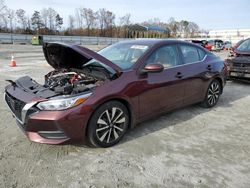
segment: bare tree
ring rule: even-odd
[[[48,8],[47,10],[48,16],[48,25],[50,30],[54,30],[55,29],[55,25],[57,12],[52,8]]]
[[[127,14],[125,15],[121,17],[120,18],[120,26],[127,26],[131,24],[131,14]]]
[[[120,20],[120,27],[116,28],[118,29],[119,36],[121,36],[126,37],[128,32],[127,29],[128,31],[128,27],[131,23],[131,19],[130,21],[131,17],[131,15],[129,14],[128,14],[124,15],[125,16],[119,18]],[[123,34],[120,33],[123,32]]]
[[[45,28],[48,28],[48,9],[44,8],[41,10],[41,18],[43,22]]]
[[[188,28],[189,22],[185,20],[181,20],[179,23],[179,31],[182,37],[187,37],[188,33],[189,33]]]
[[[179,23],[176,21],[175,20],[172,16],[168,21],[168,27],[170,31],[170,33],[172,37],[176,37],[179,29]]]
[[[114,26],[115,17],[114,13],[113,13],[110,11],[106,11],[106,15],[104,21],[105,19],[105,26],[106,28],[110,28],[110,27]]]
[[[37,31],[44,34],[49,34],[47,33],[55,34],[55,30],[65,31],[61,33],[70,34],[81,35],[86,34],[90,36],[128,37],[129,31],[128,27],[131,23],[131,14],[126,14],[119,18],[119,22],[118,26],[115,25],[115,21],[116,15],[111,11],[107,10],[104,8],[100,9],[96,12],[89,8],[76,8],[74,15],[68,15],[68,26],[66,30],[61,29],[64,21],[60,15],[52,8],[44,8],[39,12],[35,11],[31,18],[28,17],[24,9],[19,9],[15,11],[7,8],[5,4],[5,0],[0,0],[0,31],[5,32],[13,31],[14,32],[18,32],[33,33]],[[168,23],[161,22],[160,18],[153,18],[147,21],[140,23],[142,24],[155,25],[159,26],[163,28],[168,28],[169,32],[165,32],[164,35],[167,36],[177,37],[180,36],[187,37],[191,37],[195,36],[200,33],[200,28],[196,23],[185,20],[176,21],[173,17],[169,19]],[[144,37],[144,34],[141,36]]]
[[[8,19],[6,14],[6,10],[7,8],[5,4],[4,0],[0,0],[0,28],[2,27],[6,29],[8,28]]]
[[[13,30],[15,23],[13,23],[13,22],[15,18],[15,11],[11,9],[7,9],[6,11],[7,15],[6,13],[8,19],[9,25],[11,36],[11,41],[13,44],[13,34],[12,36]]]
[[[105,34],[104,28],[105,22],[106,13],[106,9],[103,8],[99,10],[98,13],[98,17],[99,25],[101,32],[101,36],[104,36]]]
[[[15,20],[15,11],[11,9],[8,9],[7,12],[7,16],[9,20],[9,28],[11,29],[11,33],[15,24],[13,21]]]
[[[75,29],[74,28],[75,20],[73,16],[71,15],[68,16],[68,20],[69,30]]]
[[[4,0],[0,0],[0,15],[2,12],[6,7]]]
[[[94,25],[97,18],[97,13],[96,13],[91,9],[86,8],[82,8],[81,11],[81,15],[83,18],[87,27],[88,37],[90,34],[90,29],[93,28]]]
[[[22,29],[25,30],[27,28],[28,20],[28,19],[25,14],[26,13],[25,10],[21,9],[20,9],[16,10],[16,12],[17,22],[21,24]]]
[[[75,11],[75,15],[78,28],[81,28],[82,30],[83,26],[83,18],[81,14],[81,8],[76,8]]]
[[[114,13],[113,13],[110,11],[105,11],[103,16],[105,17],[103,17],[104,21],[104,28],[109,32],[109,36],[112,37],[113,33],[113,27],[115,24],[115,17]]]
[[[149,25],[155,25],[160,26],[161,22],[162,21],[158,18],[154,18],[150,19],[144,22],[144,24]]]
[[[115,17],[114,13],[105,9],[100,9],[98,12],[98,18],[99,24],[101,31],[101,36],[106,36],[106,31],[108,31],[108,35],[111,36],[113,35],[113,27],[115,23]]]
[[[31,24],[32,26],[31,21],[31,20],[28,16],[27,19],[27,25],[26,32],[31,33],[32,33],[32,29]]]
[[[8,9],[6,5],[5,6],[5,2],[4,0],[0,0],[0,25],[1,23],[0,27],[2,24],[7,32],[8,28],[10,28],[12,34],[13,28],[13,27],[15,24],[15,22],[13,22],[15,18],[15,11],[11,9]]]
[[[191,37],[195,37],[196,34],[200,31],[199,27],[196,23],[192,22],[189,22],[188,29],[189,27],[188,31],[189,29],[189,36]]]

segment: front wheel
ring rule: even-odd
[[[207,92],[204,100],[201,104],[203,107],[208,108],[215,106],[217,103],[221,94],[222,88],[222,87],[219,81],[215,79],[215,80],[212,81],[209,86],[207,90]]]
[[[105,103],[98,108],[93,114],[89,122],[88,129],[88,137],[90,144],[96,147],[109,147],[114,145],[119,142],[124,135],[128,128],[129,120],[129,114],[126,106],[121,103],[117,101],[111,101],[106,103]]]

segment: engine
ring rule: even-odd
[[[86,91],[91,90],[98,86],[102,85],[104,82],[104,80],[95,77],[89,74],[88,73],[78,69],[59,69],[51,72],[46,75],[45,76],[45,87],[48,88],[58,94],[62,94],[65,95],[81,93]]]

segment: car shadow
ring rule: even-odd
[[[224,92],[220,99],[215,107],[211,108],[202,108],[197,104],[178,109],[165,114],[144,122],[137,125],[133,129],[129,130],[120,143],[121,144],[131,141],[155,132],[178,124],[192,119],[198,115],[206,113],[210,111],[217,111],[217,108],[225,108],[225,112],[226,114],[226,109],[232,107],[234,102],[246,97],[250,95],[250,85],[242,82],[236,81],[231,82],[231,81],[227,83],[225,89],[224,87]]]

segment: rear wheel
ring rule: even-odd
[[[129,115],[126,106],[121,103],[117,101],[110,101],[100,106],[93,114],[89,122],[88,129],[88,138],[91,145],[98,147],[109,147],[114,145],[119,142],[124,135],[128,128],[129,120]]]
[[[216,105],[219,99],[222,89],[222,87],[219,81],[215,79],[210,83],[210,84],[207,90],[207,92],[204,100],[201,105],[206,108],[208,108],[212,107]]]

